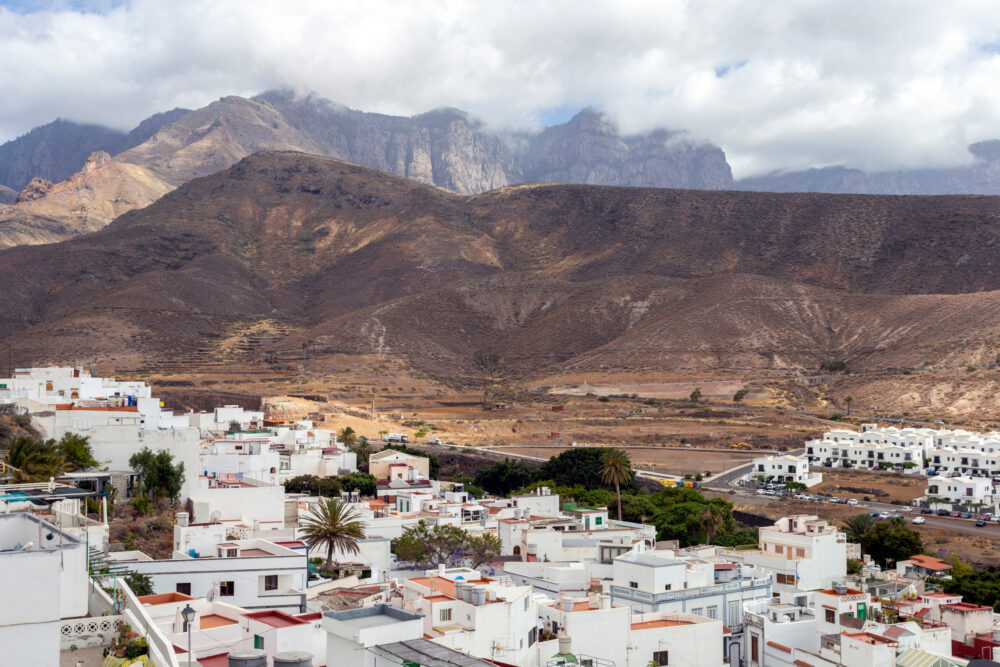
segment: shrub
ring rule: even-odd
[[[609,400],[610,400],[608,396],[599,396],[597,400],[601,402],[609,402]]]
[[[131,505],[140,516],[149,516],[152,512],[152,504],[148,497],[144,496],[137,496],[131,501]]]
[[[820,370],[831,372],[841,372],[846,371],[847,365],[845,361],[838,359],[826,359],[820,365]]]

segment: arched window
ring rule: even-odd
[[[521,550],[520,546],[514,546],[513,549],[513,555],[517,556],[521,555]]]
[[[272,474],[276,474],[277,471],[275,467],[271,467],[270,469],[270,473]]]

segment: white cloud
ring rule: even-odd
[[[791,0],[785,2],[575,1],[541,2],[287,2],[140,0],[127,4],[99,2],[95,12],[83,13],[60,1],[50,10],[26,14],[0,8],[0,138],[7,139],[58,116],[128,129],[149,114],[177,106],[198,107],[226,94],[249,95],[275,86],[310,91],[363,110],[410,114],[443,105],[464,108],[495,126],[528,126],[550,110],[590,104],[606,110],[629,132],[657,127],[682,128],[723,146],[738,175],[840,163],[871,169],[955,164],[967,159],[965,144],[1000,135],[1000,14],[990,2]]]

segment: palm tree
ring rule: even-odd
[[[354,555],[360,552],[358,541],[365,538],[364,525],[360,520],[360,515],[346,503],[334,498],[329,498],[315,506],[303,521],[303,535],[311,550],[321,545],[326,547],[327,553],[325,568],[330,569],[332,565],[334,552],[338,551]]]
[[[875,519],[866,513],[860,513],[844,520],[843,527],[845,535],[850,542],[861,543],[867,535],[873,528],[875,524]]]
[[[339,440],[347,447],[350,449],[355,445],[358,439],[355,431],[349,426],[347,426],[342,429],[338,435]]]
[[[706,543],[710,544],[718,530],[721,517],[721,508],[709,502],[699,516],[699,522],[701,526],[705,531],[706,535]]]
[[[54,440],[41,441],[27,436],[19,436],[11,444],[3,460],[7,466],[14,468],[12,478],[13,483],[23,483],[44,481],[66,471],[69,467],[59,450]]]
[[[848,396],[845,398],[845,402],[847,406],[847,415],[850,416],[851,412],[851,407],[854,401],[853,396]]]
[[[618,521],[622,520],[621,492],[620,488],[621,484],[627,484],[631,481],[633,474],[631,463],[627,453],[618,449],[611,449],[606,454],[604,460],[604,465],[602,471],[602,481],[606,484],[614,484],[616,492],[618,509]]]

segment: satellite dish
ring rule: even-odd
[[[210,519],[210,523],[214,524],[219,522],[221,518],[221,512],[218,510],[212,512]]]

